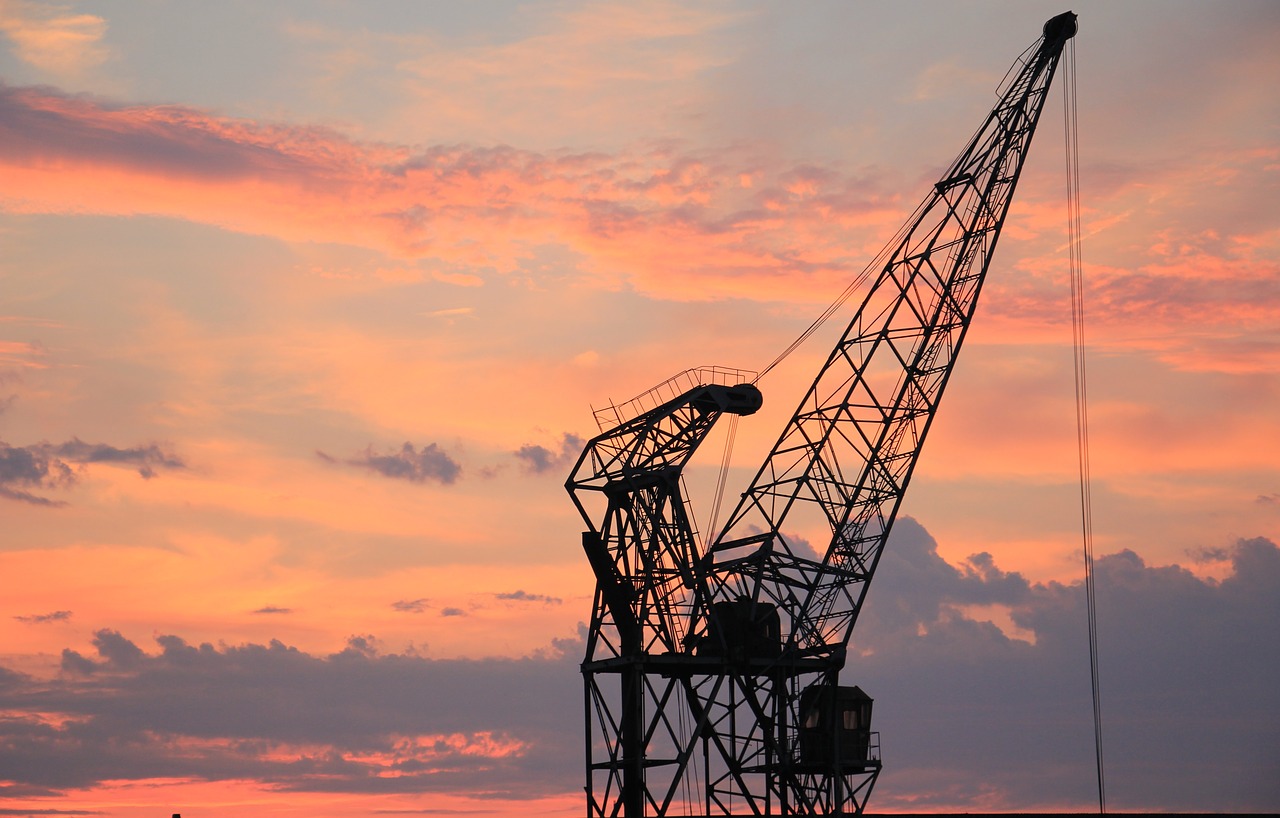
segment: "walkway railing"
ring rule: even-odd
[[[592,409],[599,430],[603,432],[656,407],[696,387],[715,384],[729,386],[754,382],[758,374],[754,371],[715,366],[691,368],[679,373],[635,397],[618,404],[612,403],[600,409]]]

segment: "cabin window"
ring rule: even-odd
[[[843,727],[847,730],[857,730],[860,728],[859,719],[859,711],[856,709],[845,709],[842,715]]]

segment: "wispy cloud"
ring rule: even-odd
[[[258,123],[175,106],[122,105],[40,89],[0,86],[0,206],[15,212],[166,215],[289,240],[335,242],[371,248],[392,257],[440,264],[442,277],[514,274],[548,245],[566,250],[575,259],[572,274],[609,289],[624,285],[666,299],[742,298],[822,301],[872,257],[921,191],[901,190],[901,179],[825,166],[761,160],[743,149],[701,150],[671,144],[605,154],[457,145],[418,148],[356,141],[325,128]],[[1174,337],[1187,322],[1223,331],[1223,344],[1163,350],[1161,356],[1191,369],[1211,366],[1215,349],[1233,372],[1275,368],[1275,351],[1226,353],[1243,326],[1266,337],[1280,316],[1280,284],[1274,259],[1280,236],[1268,223],[1217,218],[1210,223],[1174,194],[1196,184],[1225,216],[1234,190],[1212,171],[1142,166],[1120,170],[1087,215],[1092,260],[1100,247],[1114,263],[1090,269],[1089,320],[1112,331],[1116,343],[1137,344],[1153,337]],[[1023,260],[1001,257],[1034,273],[992,283],[1001,295],[996,324],[1040,327],[1062,313],[1061,204],[1025,195],[1013,209],[1004,248],[1020,241]],[[1267,195],[1263,183],[1276,154],[1251,145],[1216,154],[1207,161],[1254,199]],[[1159,231],[1144,248],[1125,238],[1147,228]],[[461,317],[461,306],[433,312],[445,320]],[[39,363],[26,348],[12,354]]]
[[[157,469],[183,469],[186,465],[180,458],[155,444],[125,448],[120,448],[106,444],[92,444],[74,438],[61,444],[40,443],[16,448],[0,440],[0,496],[37,505],[56,506],[63,502],[36,495],[27,489],[56,489],[68,486],[77,481],[81,469],[72,468],[101,463],[132,466],[145,480],[154,477]]]
[[[317,456],[329,463],[340,462],[360,468],[367,469],[386,477],[414,482],[432,481],[448,485],[455,482],[461,474],[461,466],[436,443],[429,443],[417,449],[411,442],[405,442],[401,448],[383,453],[376,452],[371,446],[356,456],[341,461],[321,451],[317,451]]]
[[[559,245],[579,254],[585,271],[612,287],[620,275],[643,289],[676,298],[719,296],[731,280],[737,293],[748,297],[783,273],[838,280],[847,274],[850,218],[858,217],[874,226],[902,207],[868,181],[826,172],[818,182],[812,169],[762,168],[721,151],[702,154],[664,146],[618,155],[449,146],[415,149],[355,142],[325,129],[260,124],[178,107],[120,106],[40,89],[2,87],[0,99],[0,179],[8,183],[7,209],[29,212],[155,213],[293,240],[335,241],[373,248],[398,257],[428,259],[502,273],[518,269],[541,245]],[[748,190],[739,183],[744,171],[760,178]],[[80,184],[68,185],[66,167],[76,167]]]
[[[43,359],[47,353],[41,345],[35,343],[0,340],[0,367],[4,368],[0,373],[0,382],[3,382],[4,370],[33,370],[44,369],[47,365]]]
[[[427,314],[431,317],[448,318],[453,318],[465,316],[473,314],[475,308],[467,307],[459,307],[457,308],[450,308],[434,310]]]
[[[584,440],[576,434],[565,433],[558,448],[553,450],[538,444],[525,444],[514,453],[517,459],[521,461],[526,471],[533,474],[542,474],[567,467],[582,451]]]
[[[399,612],[414,613],[421,613],[425,611],[428,605],[428,599],[424,598],[410,600],[399,600],[391,604],[392,609]]]
[[[68,610],[60,610],[45,614],[27,615],[19,615],[12,617],[18,621],[27,624],[44,624],[67,621],[71,618],[72,612]]]
[[[517,590],[513,592],[502,592],[494,594],[497,599],[510,601],[539,603],[551,605],[558,605],[563,603],[563,600],[559,598],[541,594],[527,592],[523,590]]]
[[[165,451],[155,444],[121,449],[107,444],[91,444],[75,438],[52,448],[53,454],[72,462],[84,464],[101,463],[126,464],[137,467],[139,475],[146,479],[154,477],[156,468],[173,469],[185,469],[185,463],[175,455]]]
[[[106,19],[95,15],[75,12],[69,4],[50,2],[31,2],[27,0],[0,0],[0,32],[13,44],[16,57],[37,68],[58,77],[77,78],[105,62],[111,54],[102,42],[107,29]]]

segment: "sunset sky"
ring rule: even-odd
[[[906,218],[988,112],[1005,71],[1064,4],[1029,2],[318,2],[0,2],[0,815],[206,816],[579,815],[583,809],[581,659],[593,584],[563,480],[594,427],[591,408],[627,399],[683,369],[707,364],[761,370],[840,292]],[[1280,3],[1075,2],[1095,540],[1108,803],[1113,810],[1280,811],[1280,38]],[[842,679],[874,696],[885,765],[871,811],[1096,810],[1065,237],[1062,83],[1056,82],[967,342],[875,582]],[[741,492],[849,315],[843,314],[761,383],[766,408],[739,425],[729,492]],[[689,474],[702,524],[723,438],[714,436]]]

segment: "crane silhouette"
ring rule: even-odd
[[[881,768],[878,733],[871,731],[871,698],[859,688],[838,683],[851,633],[969,326],[1064,45],[1076,33],[1076,14],[1064,12],[1045,23],[1041,37],[1019,57],[999,92],[999,102],[872,266],[861,304],[723,527],[703,543],[693,525],[682,478],[684,468],[721,415],[752,415],[763,403],[752,373],[716,368],[689,370],[631,401],[596,414],[603,431],[587,443],[565,484],[587,527],[581,541],[597,583],[582,671],[584,680],[587,816],[740,815],[836,815],[863,812]],[[831,538],[819,554],[793,532],[823,525]]]

